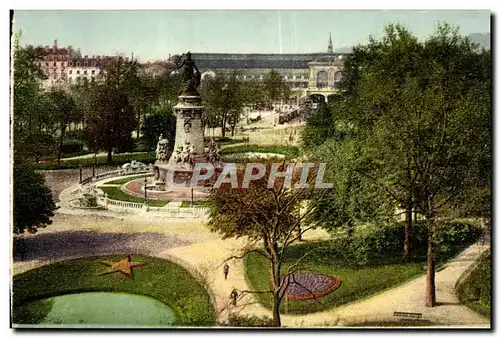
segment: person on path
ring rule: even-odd
[[[235,306],[237,305],[237,300],[238,292],[233,287],[233,289],[230,296],[232,300],[232,305]]]
[[[226,262],[223,267],[224,278],[227,280],[227,278],[229,271],[229,266]]]

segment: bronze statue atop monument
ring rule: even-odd
[[[200,84],[201,80],[201,74],[191,56],[191,52],[186,52],[184,60],[176,68],[183,68],[182,77],[182,81],[181,85],[180,96],[199,96],[199,93],[197,92],[197,88]]]

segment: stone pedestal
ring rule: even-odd
[[[175,170],[173,179],[176,184],[184,183],[188,186],[193,175],[193,170],[196,163],[210,163],[209,159],[204,147],[203,129],[201,119],[204,109],[199,95],[190,96],[180,95],[178,104],[173,107],[176,118],[176,133],[173,151],[168,161],[156,161],[154,169],[155,176],[154,185],[157,190],[168,190],[167,176],[167,172]],[[204,182],[200,182],[198,186],[211,186],[222,170],[222,166],[220,162],[212,163],[214,167],[214,176],[210,179]]]
[[[200,96],[179,96],[179,101],[177,105],[173,107],[175,115],[177,119],[176,124],[176,134],[174,146],[174,150],[169,160],[168,164],[175,164],[179,162],[175,156],[178,149],[188,146],[194,146],[195,153],[190,164],[207,161],[207,157],[204,150],[203,129],[201,119],[202,114],[204,110],[204,106],[202,105]]]

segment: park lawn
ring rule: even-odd
[[[302,269],[333,276],[341,279],[342,283],[339,289],[319,299],[322,304],[314,300],[298,301],[283,301],[280,309],[281,313],[298,314],[312,313],[335,307],[360,299],[364,298],[417,277],[425,273],[421,263],[393,264],[378,266],[346,266],[343,259],[336,261],[334,256],[327,266],[324,261],[317,260],[315,255],[310,259],[305,259],[301,265]],[[252,290],[260,291],[269,290],[270,273],[267,259],[256,253],[249,253],[244,259],[246,279]],[[268,294],[254,294],[267,309],[272,309],[272,297]],[[281,271],[285,272],[293,264],[294,260],[285,260]],[[301,245],[295,245],[288,250],[293,253],[294,249]]]
[[[288,158],[293,158],[299,156],[299,150],[297,147],[289,146],[278,145],[266,146],[251,144],[243,144],[241,145],[236,145],[231,147],[225,148],[221,150],[221,155],[228,155],[233,154],[250,152],[267,153],[274,153],[284,155]]]
[[[491,256],[489,254],[483,256],[477,266],[465,280],[457,287],[457,291],[460,302],[475,311],[488,318],[491,318]]]
[[[152,172],[147,174],[135,175],[131,175],[127,177],[125,177],[107,182],[103,184],[110,184],[121,185],[129,182],[136,179],[153,176]]]
[[[133,261],[147,264],[134,269],[135,281],[119,273],[98,276],[102,273],[108,271],[108,267],[101,262],[106,261],[118,261],[124,259],[123,255],[106,256],[72,260],[51,264],[13,276],[12,311],[13,324],[37,324],[51,311],[51,305],[49,301],[39,301],[47,298],[66,294],[88,292],[121,292],[144,295],[157,299],[173,309],[177,318],[175,325],[180,326],[186,325],[193,326],[215,326],[215,312],[208,293],[190,273],[180,266],[167,260],[143,256],[133,256]]]
[[[116,165],[116,166],[131,162],[133,160],[144,163],[150,163],[156,161],[156,156],[155,152],[137,152],[135,153],[113,154],[111,163],[107,163],[107,156],[103,155],[97,156],[95,161],[97,166],[110,165]],[[94,163],[94,157],[88,157],[84,158],[63,160],[58,165],[56,160],[51,161],[45,161],[37,165],[37,169],[42,170],[72,169],[81,167],[91,167]]]
[[[103,192],[107,194],[108,198],[115,200],[123,201],[127,202],[144,203],[145,199],[132,195],[128,194],[121,190],[120,187],[110,187],[102,186],[98,188],[100,188]],[[166,205],[169,201],[159,200],[155,200],[147,199],[146,201],[147,205],[155,207],[162,207]]]
[[[180,208],[181,207],[192,207],[190,206],[193,205],[193,207],[199,206],[202,207],[207,207],[211,204],[210,203],[209,201],[193,201],[193,203],[191,204],[191,202],[192,201],[182,201]]]

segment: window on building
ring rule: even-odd
[[[334,75],[333,87],[336,89],[338,89],[341,81],[342,79],[342,73],[341,71],[337,71]]]
[[[87,70],[85,70],[84,73],[84,75],[87,75]]]
[[[326,71],[319,71],[316,76],[317,81],[316,82],[317,88],[326,88],[328,85],[328,75]]]
[[[78,71],[77,69],[76,74],[79,75],[80,73],[79,69]]]
[[[92,83],[95,82],[95,77],[93,76],[92,75],[91,80]]]
[[[85,67],[88,67],[88,63],[86,61],[84,64]]]
[[[72,70],[69,70],[69,74],[72,74]]]
[[[93,76],[95,74],[95,70],[92,70],[91,73]]]
[[[78,63],[77,61],[76,66],[79,67],[80,65],[79,61]]]
[[[73,62],[70,61],[69,64],[69,66],[73,66]]]
[[[48,67],[49,65],[49,63],[47,62],[45,62],[45,66]]]

